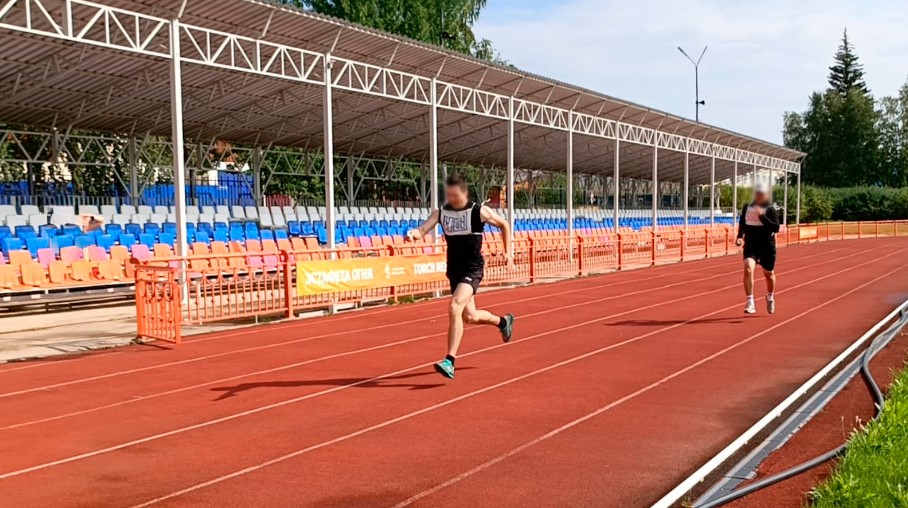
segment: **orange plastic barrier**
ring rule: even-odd
[[[317,247],[312,239],[293,238],[288,242],[230,243],[229,247],[216,242],[209,247],[194,244],[192,256],[181,258],[161,256],[134,261],[127,271],[135,273],[138,336],[179,342],[181,325],[278,315],[293,316],[298,310],[393,300],[412,295],[427,295],[446,290],[444,244],[428,240],[414,243],[395,238],[377,238],[330,250]],[[543,278],[561,278],[738,253],[735,228],[725,226],[714,228],[690,228],[686,231],[666,230],[615,233],[604,230],[578,230],[574,238],[547,233],[535,235],[518,232],[513,240],[514,266],[509,268],[500,235],[488,234],[484,246],[486,284],[531,283]],[[908,221],[795,225],[782,229],[776,238],[779,246],[840,239],[908,235]],[[0,287],[8,286],[17,274],[12,266],[0,272]],[[112,265],[102,266],[101,276],[115,280],[123,275]],[[72,270],[87,278],[91,267],[86,260],[84,268],[76,261]],[[29,274],[29,280],[38,280],[37,274]]]

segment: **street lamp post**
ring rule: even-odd
[[[698,124],[699,122],[699,108],[701,105],[705,105],[705,101],[701,101],[699,98],[699,88],[698,67],[708,47],[704,47],[699,58],[695,61],[686,53],[682,47],[678,46],[678,50],[694,65],[695,71],[695,118]]]

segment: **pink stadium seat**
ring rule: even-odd
[[[51,248],[43,248],[37,250],[37,259],[41,266],[47,269],[50,265],[50,264],[56,260],[56,256]]]
[[[87,248],[88,258],[89,261],[96,262],[105,261],[109,259],[109,255],[108,254],[103,247],[92,246]]]
[[[147,246],[143,244],[137,244],[132,246],[132,257],[139,260],[143,260],[148,259],[152,257],[151,253]]]
[[[70,265],[76,261],[79,261],[83,259],[83,250],[78,247],[72,246],[60,249],[60,260],[69,265]]]

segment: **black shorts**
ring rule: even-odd
[[[472,288],[474,296],[478,291],[479,287],[483,278],[483,270],[481,269],[466,270],[468,271],[447,274],[450,285],[450,291],[453,294],[459,284],[468,284]]]
[[[776,263],[776,248],[775,244],[751,245],[745,242],[743,253],[744,259],[751,258],[766,271],[773,271]]]

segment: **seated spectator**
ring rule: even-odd
[[[83,227],[82,228],[84,233],[89,233],[96,230],[102,229],[104,225],[104,221],[103,217],[87,216],[82,216]]]

